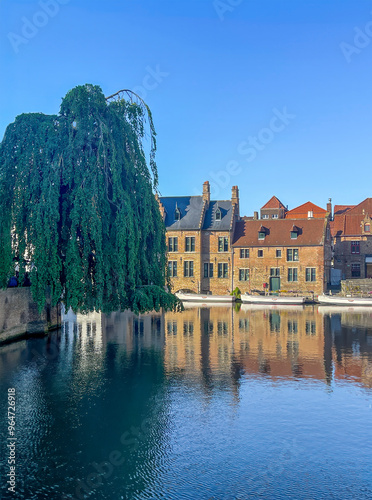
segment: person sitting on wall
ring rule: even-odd
[[[31,286],[31,282],[29,277],[29,273],[27,272],[26,271],[22,285],[24,287],[29,287]]]

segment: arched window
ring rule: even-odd
[[[219,220],[223,219],[222,218],[222,213],[220,208],[217,208],[216,213],[216,221]]]
[[[370,223],[366,223],[364,226],[364,232],[370,232]]]

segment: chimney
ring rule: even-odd
[[[330,197],[327,204],[327,212],[329,212],[329,215],[331,221],[332,219],[332,200]]]
[[[255,210],[253,218],[254,220],[258,220],[258,212],[256,211]]]
[[[205,181],[203,184],[203,201],[208,203],[206,204],[209,205],[210,201],[210,186],[209,181]]]
[[[237,214],[239,214],[239,191],[238,186],[233,186],[232,189],[231,201],[233,206],[237,206]]]

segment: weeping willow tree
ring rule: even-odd
[[[33,297],[40,309],[44,306],[46,289],[50,293],[53,306],[60,300],[74,310],[88,311],[94,309],[106,312],[127,309],[140,312],[161,308],[173,309],[178,307],[177,299],[167,291],[165,231],[154,192],[157,188],[158,177],[155,160],[156,136],[150,111],[143,101],[132,98],[130,91],[123,91],[106,99],[99,87],[90,85],[75,87],[63,99],[59,114],[50,116],[39,113],[23,114],[7,127],[0,149],[0,285],[3,289],[14,272],[15,262],[19,264],[19,280],[29,271]],[[151,147],[149,169],[144,149],[145,131],[147,119],[150,125]]]

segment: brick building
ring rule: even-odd
[[[166,234],[168,249],[168,265],[173,293],[182,290],[188,290],[198,293],[228,294],[232,289],[232,251],[231,242],[236,222],[239,218],[239,192],[237,186],[233,186],[231,200],[210,200],[210,183],[206,181],[203,185],[203,196],[163,197],[159,198],[160,209],[166,228]]]
[[[331,258],[331,241],[328,217],[323,219],[317,218],[290,220],[292,219],[244,220],[237,222],[233,240],[234,286],[238,286],[242,292],[261,291],[266,288],[272,291],[281,290],[320,294],[324,292],[329,281]]]
[[[372,207],[372,198],[368,198],[356,206],[335,205],[334,210],[334,219],[331,223],[331,232],[333,241],[334,259],[334,269],[339,271],[341,279],[362,278],[372,278],[372,234],[371,229]]]
[[[279,199],[275,195],[260,209],[260,215],[261,219],[284,219],[287,209]]]

